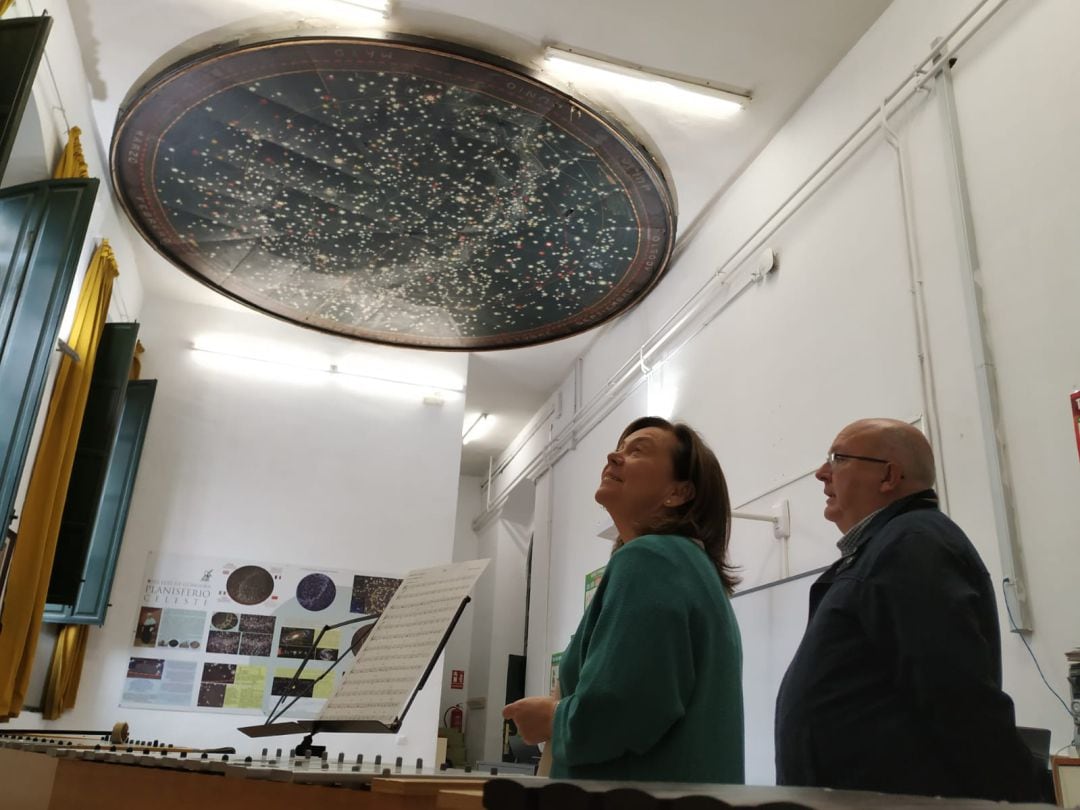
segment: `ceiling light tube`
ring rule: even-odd
[[[674,103],[700,109],[703,104],[707,109],[700,110],[720,115],[730,115],[744,108],[753,99],[749,91],[725,86],[699,78],[654,69],[603,55],[551,43],[544,49],[545,68],[569,81],[579,79],[615,82],[627,90],[659,103]]]
[[[193,351],[254,362],[324,373],[331,375],[348,377],[421,389],[433,395],[442,392],[459,394],[464,391],[464,387],[397,378],[390,376],[364,373],[340,369],[338,365],[333,363],[322,365],[264,355],[255,351],[236,351],[220,348],[211,340],[203,342],[197,339],[190,344]]]

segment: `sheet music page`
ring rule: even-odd
[[[333,696],[329,699],[320,716],[321,720],[374,720],[388,725],[397,719],[431,659],[457,610],[489,563],[487,558],[411,571],[398,588]]]

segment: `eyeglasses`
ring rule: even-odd
[[[887,464],[892,463],[888,460],[874,457],[833,452],[827,453],[826,462],[830,467],[834,467],[837,461],[850,460],[858,460],[876,463]]]

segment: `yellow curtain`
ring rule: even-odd
[[[89,176],[89,169],[84,157],[80,139],[81,131],[79,127],[71,127],[68,134],[68,139],[64,149],[54,169],[53,179],[76,178],[85,178]]]
[[[61,628],[51,661],[43,697],[43,715],[45,719],[56,719],[64,711],[73,707],[78,690],[89,629],[87,625],[68,625]],[[88,177],[89,171],[83,153],[80,139],[81,131],[78,127],[71,127],[66,145],[54,169],[53,179]]]
[[[104,239],[92,259],[78,299],[76,316],[68,342],[81,359],[78,363],[66,355],[62,356],[18,529],[18,539],[11,560],[7,590],[0,629],[0,718],[16,716],[22,708],[32,668],[73,460],[92,375],[95,356],[105,323],[113,281],[118,273],[113,252]]]
[[[62,713],[74,707],[78,691],[88,635],[89,625],[66,625],[61,629],[51,661],[43,699],[42,713],[44,719],[50,720],[58,718]]]
[[[42,703],[43,718],[49,720],[56,719],[64,712],[74,707],[80,682],[89,630],[89,625],[80,624],[62,626],[51,660]],[[141,373],[141,362],[140,355],[144,353],[145,349],[141,342],[137,340],[129,376],[129,380],[139,380]]]

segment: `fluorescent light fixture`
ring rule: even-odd
[[[224,354],[203,349],[197,349],[194,358],[198,365],[208,369],[252,380],[310,386],[321,385],[328,381],[326,375],[319,371],[304,367],[253,358]]]
[[[465,445],[482,438],[488,434],[493,426],[495,419],[491,414],[485,413],[481,413],[472,418],[467,417],[463,423],[468,426],[463,430],[462,440],[462,444]]]
[[[549,45],[545,50],[544,69],[569,82],[584,82],[605,86],[665,106],[675,106],[690,112],[717,117],[728,117],[738,112],[751,101],[751,93],[720,86],[705,80],[658,71],[609,57],[559,45]]]
[[[262,380],[315,385],[325,383],[325,375],[318,373],[329,367],[329,356],[287,345],[248,337],[221,335],[206,335],[198,338],[191,344],[197,360],[201,366]]]
[[[193,340],[191,347],[204,365],[266,379],[313,383],[323,383],[335,376],[350,388],[364,392],[417,399],[433,404],[463,394],[464,385],[460,378],[439,369],[406,364],[400,365],[374,359],[349,356],[340,365],[332,361],[329,355],[298,348],[286,343],[261,340],[231,335],[206,335]]]

